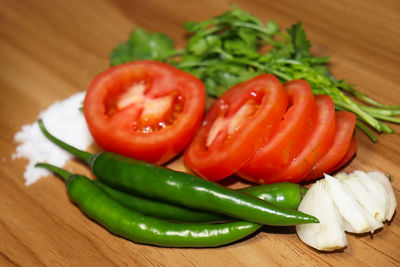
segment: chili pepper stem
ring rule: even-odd
[[[80,150],[72,146],[67,144],[50,134],[47,130],[42,120],[40,118],[38,121],[39,127],[43,134],[51,141],[62,148],[75,156],[80,159],[86,162],[90,162],[91,158],[92,158],[93,154]]]
[[[45,163],[38,163],[34,166],[37,167],[39,167],[47,169],[53,172],[59,176],[65,181],[73,174],[61,168],[57,167],[56,166]]]

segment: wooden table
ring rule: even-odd
[[[209,249],[172,249],[140,245],[114,236],[86,217],[69,201],[62,182],[52,177],[43,178],[29,187],[24,185],[23,172],[27,161],[10,159],[16,147],[12,137],[22,126],[36,120],[39,112],[57,100],[61,100],[86,88],[95,75],[109,64],[108,53],[119,43],[125,40],[132,29],[139,26],[154,32],[165,32],[173,38],[181,48],[185,42],[182,24],[189,20],[199,21],[221,13],[229,8],[230,1],[221,0],[193,1],[164,1],[160,0],[142,1],[7,1],[3,0],[0,12],[0,140],[1,144],[0,177],[0,266],[15,265],[32,266],[41,265],[75,265],[97,266],[101,265],[160,266],[260,266],[283,265],[287,266],[312,265],[358,265],[389,266],[400,265],[400,229],[399,214],[380,231],[373,235],[348,235],[348,247],[340,251],[331,253],[320,253],[302,243],[297,237],[293,228],[266,227],[253,238],[225,247]],[[312,52],[320,56],[331,55],[330,69],[337,78],[345,78],[348,82],[357,84],[357,89],[386,104],[400,104],[400,2],[396,0],[375,1],[371,0],[310,1],[281,0],[277,1],[241,0],[233,3],[265,21],[272,18],[284,28],[301,20],[313,44]],[[396,196],[400,201],[400,127],[393,124],[396,134],[379,136],[379,142],[374,144],[358,130],[359,153],[345,171],[378,169],[392,174]],[[84,167],[74,162],[76,169]]]

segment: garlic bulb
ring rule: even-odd
[[[300,204],[298,210],[317,217],[321,223],[297,225],[296,230],[299,237],[302,241],[314,248],[319,250],[330,251],[345,247],[347,243],[345,232],[357,233],[374,232],[375,230],[383,227],[383,222],[387,220],[391,220],[395,211],[397,204],[391,184],[387,177],[382,172],[376,171],[367,172],[358,171],[348,174],[342,173],[338,174],[335,178],[329,175],[325,175],[325,179],[321,179],[311,186],[304,198]]]

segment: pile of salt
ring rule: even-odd
[[[47,109],[41,112],[39,116],[43,121],[46,127],[54,136],[75,147],[82,150],[86,150],[93,142],[85,120],[80,108],[84,99],[85,92],[80,92],[62,101],[55,102]],[[18,158],[26,158],[29,162],[24,173],[25,184],[29,185],[35,182],[43,176],[47,176],[51,173],[43,168],[35,168],[34,165],[39,162],[46,162],[62,168],[73,156],[60,148],[47,139],[40,130],[37,122],[29,125],[24,125],[21,130],[15,134],[14,139],[18,144],[16,151],[13,155],[13,159]]]

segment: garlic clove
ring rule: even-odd
[[[345,230],[349,232],[356,233],[363,233],[373,231],[369,221],[366,217],[368,215],[356,200],[352,196],[342,185],[339,180],[329,175],[325,174],[325,178],[327,182],[328,186],[327,187],[329,194],[332,198],[334,203],[338,209],[344,221]]]
[[[386,192],[388,199],[389,204],[387,205],[388,207],[386,214],[386,218],[389,222],[391,220],[393,216],[397,206],[397,203],[393,189],[389,180],[385,175],[385,174],[379,171],[371,171],[367,173],[369,177],[379,182],[384,188]]]
[[[327,191],[327,182],[324,180],[319,180],[309,190],[300,204],[298,210],[314,216],[319,219],[320,223],[312,224],[304,224],[295,226],[298,235],[301,240],[310,246],[319,250],[332,251],[347,246],[347,241],[341,216],[338,210],[335,206],[330,196]]]
[[[366,172],[362,171],[355,171],[352,173],[348,175],[350,176],[362,183],[367,189],[370,193],[370,196],[375,198],[382,202],[383,207],[385,207],[385,212],[384,217],[386,217],[386,211],[389,210],[390,203],[389,200],[388,195],[384,187],[376,180],[370,177]]]
[[[384,202],[379,198],[370,192],[365,184],[356,179],[352,176],[348,176],[346,177],[339,177],[338,179],[347,191],[350,192],[355,200],[357,200],[360,205],[372,216],[381,222],[385,221],[386,209],[386,202]]]

